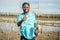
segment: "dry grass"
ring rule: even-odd
[[[36,38],[36,40],[60,40],[60,31],[59,33],[57,32],[48,32],[44,33],[40,33]]]
[[[15,32],[0,32],[0,40],[20,40],[20,38],[19,33]]]
[[[36,40],[60,40],[60,32],[47,32],[45,33],[39,33],[39,34],[36,38]],[[0,40],[20,40],[20,36],[19,33],[15,32],[0,32]]]

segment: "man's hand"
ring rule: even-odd
[[[26,21],[27,17],[25,15],[23,18],[23,21]]]

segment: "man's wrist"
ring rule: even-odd
[[[22,21],[24,21],[23,18]]]

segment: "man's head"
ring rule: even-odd
[[[22,4],[22,8],[24,12],[24,13],[28,13],[30,9],[30,4],[26,2]]]

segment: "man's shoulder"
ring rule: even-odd
[[[19,16],[24,15],[24,13],[20,13]]]
[[[30,12],[30,15],[34,16],[36,14],[34,12]]]
[[[23,15],[25,13],[21,13],[18,15]]]

